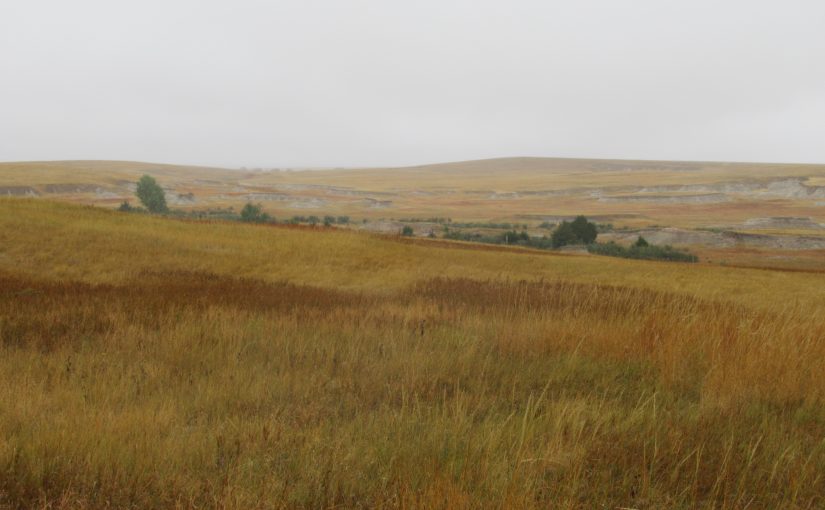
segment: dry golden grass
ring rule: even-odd
[[[307,172],[292,172],[256,175],[250,179],[261,184],[270,180],[297,183],[351,187],[376,191],[390,191],[401,189],[437,190],[441,189],[515,191],[528,189],[541,190],[559,190],[592,187],[638,185],[695,184],[808,176],[825,177],[825,165],[652,161],[517,157],[432,164],[399,168],[337,169]]]
[[[692,251],[709,264],[720,264],[726,266],[735,266],[757,268],[769,270],[799,271],[804,272],[825,272],[825,250],[797,250],[790,252],[786,250],[779,250],[736,248],[716,248],[694,247]]]
[[[0,504],[13,508],[188,507],[257,508],[302,507],[478,508],[821,508],[825,503],[825,326],[824,275],[634,261],[395,239],[339,231],[182,222],[32,200],[0,199]]]
[[[82,184],[100,186],[117,183],[126,180],[135,183],[144,173],[149,172],[163,180],[171,180],[170,184],[177,184],[194,181],[198,179],[226,179],[244,174],[223,169],[204,167],[186,166],[124,161],[45,161],[41,162],[0,162],[0,186],[38,186],[52,184]]]
[[[147,216],[122,214],[105,210],[30,199],[0,199],[0,269],[37,278],[64,279],[94,283],[121,283],[132,278],[136,272],[158,269],[200,271],[274,281],[286,281],[342,289],[378,291],[394,291],[433,276],[457,277],[563,280],[587,283],[605,283],[689,294],[715,300],[730,300],[754,306],[825,306],[824,278],[805,274],[741,270],[705,265],[679,265],[519,249],[489,249],[485,246],[443,241],[406,240],[335,229],[294,228],[281,226],[249,226],[233,222],[209,223],[161,220]]]

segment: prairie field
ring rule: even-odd
[[[60,161],[0,163],[0,196],[30,197],[113,209],[125,202],[137,205],[134,193],[137,181],[144,173],[154,176],[163,188],[167,202],[177,213],[198,216],[235,216],[246,203],[258,204],[264,212],[282,222],[311,217],[347,217],[349,229],[380,233],[396,233],[410,225],[417,237],[442,236],[455,225],[512,225],[538,237],[549,233],[541,225],[554,225],[582,214],[603,226],[604,239],[627,245],[641,235],[661,243],[699,252],[705,260],[730,265],[825,271],[825,165],[603,160],[551,158],[504,158],[397,168],[265,169],[228,169],[121,161]],[[492,231],[469,227],[464,233],[501,234],[502,229]]]
[[[170,219],[31,198],[1,198],[0,203],[0,508],[547,508],[804,509],[825,507],[825,273],[814,270],[783,270],[643,261],[373,234],[350,229]]]

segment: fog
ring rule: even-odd
[[[541,156],[825,163],[825,1],[664,0],[598,1],[311,1],[67,1],[5,0],[0,7],[0,160],[117,159],[238,167],[385,166],[505,156]]]

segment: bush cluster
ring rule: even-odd
[[[595,254],[632,259],[661,260],[693,263],[698,262],[698,257],[686,251],[677,249],[667,245],[663,246],[651,245],[641,237],[634,244],[629,247],[622,246],[612,241],[608,243],[595,243],[588,246],[588,252]]]
[[[503,223],[481,222],[469,222],[463,223],[457,222],[452,224],[453,227],[464,228],[479,228],[502,229],[515,229],[520,227],[524,229],[528,228],[527,224],[519,225],[521,224]]]
[[[464,232],[457,230],[445,230],[444,238],[455,240],[476,242],[488,244],[494,244],[524,246],[540,249],[548,249],[552,248],[552,240],[546,236],[540,237],[532,237],[525,231],[510,230],[500,234],[492,235],[486,235],[479,233],[474,233]]]
[[[325,215],[322,219],[314,215],[307,216],[299,215],[295,215],[287,222],[294,224],[307,223],[311,225],[316,225],[323,222],[324,226],[330,226],[334,224],[345,225],[350,223],[350,216],[339,216],[337,217],[329,215]]]
[[[412,217],[410,218],[400,218],[397,220],[401,222],[416,223],[420,222],[435,223],[443,224],[445,223],[449,223],[452,221],[451,218],[436,217],[424,218],[418,218]]]
[[[264,223],[273,222],[275,218],[272,218],[266,213],[262,211],[262,206],[258,204],[247,203],[242,209],[240,215],[240,220],[244,222],[255,223]]]

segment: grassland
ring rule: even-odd
[[[433,217],[448,218],[457,223],[511,223],[525,226],[532,235],[540,236],[548,232],[538,226],[583,214],[602,224],[610,224],[622,230],[606,238],[625,244],[640,235],[655,237],[658,244],[671,244],[705,255],[704,260],[731,265],[807,270],[825,270],[825,185],[825,165],[597,160],[551,158],[506,158],[398,168],[302,170],[238,170],[117,161],[68,161],[0,163],[0,196],[26,196],[113,208],[125,201],[135,203],[134,184],[144,172],[155,176],[164,187],[168,202],[175,210],[224,218],[237,213],[247,202],[260,203],[266,213],[281,220],[302,216],[346,216],[354,220],[347,228],[394,234],[411,223],[417,236],[442,235],[443,225],[421,221]],[[664,234],[654,234],[666,227],[677,227]],[[500,230],[482,233],[498,236]],[[738,233],[763,235],[731,236]]]
[[[825,273],[743,269],[705,264],[681,265],[385,237],[345,230],[177,221],[33,199],[0,199],[0,508],[170,507],[275,508],[283,507],[490,508],[822,508],[825,504]]]

